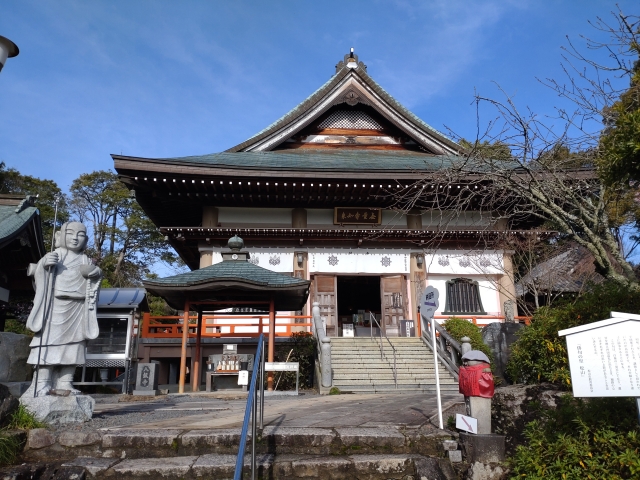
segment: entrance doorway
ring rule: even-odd
[[[369,312],[373,313],[379,321],[381,312],[381,299],[380,276],[337,276],[337,301],[339,325],[341,336],[346,336],[353,326],[353,331],[355,336],[370,336],[370,321]],[[346,324],[348,327],[342,327]]]

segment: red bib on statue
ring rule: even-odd
[[[460,367],[459,372],[459,392],[466,396],[473,396],[487,398],[492,398],[494,391],[494,384],[493,377],[491,372],[482,372],[486,369],[490,369],[490,365],[486,363],[482,363],[477,365]]]

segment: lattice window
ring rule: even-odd
[[[480,296],[479,287],[478,282],[463,278],[458,278],[446,282],[446,305],[443,314],[447,315],[454,314],[462,314],[485,315]]]
[[[383,130],[382,126],[370,116],[364,112],[355,110],[354,111],[338,110],[332,113],[318,125],[318,129],[345,129],[368,130]]]

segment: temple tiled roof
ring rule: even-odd
[[[452,166],[455,161],[459,161],[461,157],[444,155],[433,155],[413,152],[364,150],[353,149],[325,150],[304,149],[303,151],[293,150],[282,150],[263,152],[226,152],[195,156],[168,158],[150,159],[113,155],[114,160],[129,160],[160,163],[168,165],[185,165],[209,167],[225,167],[237,169],[246,169],[296,171],[304,170],[333,172],[338,171],[389,171],[435,171]],[[520,166],[515,160],[511,166],[515,169]],[[509,162],[502,162],[502,168],[506,167]]]
[[[266,137],[302,116],[314,107],[348,76],[355,75],[397,112],[419,129],[426,130],[453,149],[458,151],[462,148],[453,140],[428,124],[414,114],[405,107],[369,76],[364,68],[351,69],[345,65],[324,84],[303,101],[281,117],[245,141],[227,150],[227,152],[239,152]]]

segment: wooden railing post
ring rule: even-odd
[[[187,342],[188,341],[189,325],[189,314],[190,304],[188,299],[187,299],[184,306],[182,343],[181,354],[180,372],[179,385],[179,393],[184,393],[184,389],[186,373]]]

